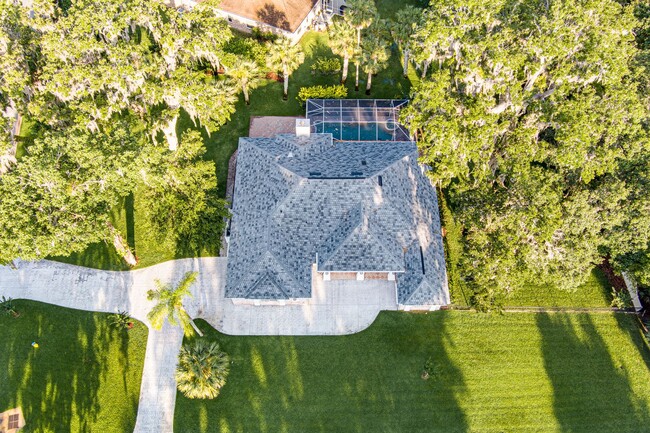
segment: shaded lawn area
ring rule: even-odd
[[[17,319],[6,315],[0,315],[0,328],[2,335],[0,342],[0,412],[20,405],[26,420],[26,427],[20,432],[53,432],[57,433],[100,432],[105,433],[134,431],[148,330],[144,324],[137,322],[132,330],[119,330],[109,325],[108,314],[79,311],[26,300],[19,300],[15,302],[20,315]],[[31,346],[33,340],[39,344],[38,349]]]
[[[239,137],[247,136],[251,116],[299,116],[305,114],[305,110],[296,99],[299,90],[302,86],[339,84],[341,74],[333,75],[312,74],[311,66],[319,57],[333,57],[332,51],[327,47],[327,33],[309,32],[300,41],[305,53],[305,61],[289,78],[289,97],[287,101],[282,100],[282,83],[265,79],[258,88],[251,91],[251,104],[246,106],[241,95],[236,105],[236,110],[229,121],[218,130],[209,134],[199,125],[195,125],[186,113],[182,113],[177,128],[179,135],[191,128],[201,131],[207,151],[205,157],[215,162],[220,197],[225,197],[229,158],[237,148]],[[173,250],[167,249],[147,231],[145,222],[139,219],[138,199],[137,195],[114,208],[112,219],[114,226],[126,237],[139,260],[137,268],[149,266],[169,260],[190,257],[219,255],[219,245],[210,245],[201,251],[187,251],[180,248]],[[354,92],[354,70],[352,64],[347,84],[350,98],[408,98],[412,80],[416,79],[412,71],[408,79],[403,77],[398,50],[393,46],[389,67],[373,79],[373,89],[371,95],[365,95],[366,76],[362,74],[360,81],[360,92]],[[124,270],[129,269],[111,244],[100,242],[89,246],[85,251],[65,257],[53,257],[58,261],[106,270]],[[222,75],[218,79],[226,79]]]
[[[559,289],[553,286],[528,284],[512,293],[503,300],[503,305],[507,307],[560,307],[583,308],[606,308],[611,306],[611,287],[604,273],[599,268],[594,267],[586,282],[571,291]],[[461,224],[455,220],[448,204],[448,197],[438,189],[441,221],[446,233],[444,237],[445,258],[447,266],[449,288],[452,304],[462,306],[470,305],[471,290],[464,285],[462,279],[462,271],[459,263],[463,255],[464,241]]]
[[[634,317],[620,314],[539,314],[519,313],[492,315],[453,311],[425,314],[383,312],[369,329],[358,334],[333,337],[237,337],[220,334],[210,328],[208,338],[217,340],[232,359],[230,376],[220,396],[214,400],[189,400],[178,394],[175,416],[175,431],[210,432],[539,432],[646,432],[650,416],[650,352],[638,330]],[[422,380],[421,375],[427,359],[433,367],[430,379]],[[210,327],[204,322],[200,322],[202,330]]]
[[[511,294],[505,301],[505,305],[510,306],[531,306],[554,307],[599,308],[603,308],[610,307],[612,301],[611,292],[611,288],[603,272],[599,268],[594,268],[586,282],[578,287],[575,291],[562,290],[551,286],[539,286],[530,284],[519,290]]]

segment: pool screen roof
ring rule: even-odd
[[[334,140],[349,141],[411,141],[408,130],[398,123],[401,109],[406,106],[408,100],[384,100],[362,99],[356,100],[334,99],[309,99],[307,103],[306,116],[311,122],[311,128],[313,133],[331,133]]]

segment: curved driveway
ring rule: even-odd
[[[314,284],[312,298],[306,302],[295,305],[236,305],[229,299],[224,298],[227,258],[222,257],[173,260],[146,268],[125,272],[103,271],[50,261],[28,262],[17,262],[17,269],[0,266],[0,296],[35,300],[77,309],[104,312],[126,311],[134,318],[148,324],[145,316],[154,304],[146,299],[146,291],[154,287],[154,279],[175,283],[188,271],[198,271],[198,279],[192,287],[193,298],[184,304],[191,316],[203,318],[221,332],[236,335],[337,335],[357,332],[369,326],[381,310],[393,310],[397,308],[393,283],[385,281],[318,281]],[[174,377],[177,355],[183,336],[181,330],[165,324],[161,331],[149,330],[135,432],[172,433],[176,390]]]

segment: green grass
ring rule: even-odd
[[[551,286],[547,286],[527,285],[511,294],[505,301],[505,305],[510,306],[530,306],[553,307],[598,308],[610,307],[612,299],[610,294],[611,290],[610,286],[603,272],[599,268],[594,268],[586,282],[578,287],[575,291],[562,290]]]
[[[421,8],[425,8],[429,4],[429,0],[403,0],[399,1],[391,0],[375,0],[376,7],[381,17],[384,18],[394,19],[397,12],[401,9],[408,5],[410,5]]]
[[[138,321],[132,330],[118,330],[108,324],[108,315],[68,309],[31,301],[20,300],[15,302],[20,313],[18,319],[3,314],[0,318],[0,412],[18,406],[22,408],[27,424],[21,432],[36,432],[73,433],[84,432],[121,433],[134,430],[148,329]],[[30,346],[34,340],[40,345],[37,349]]]
[[[208,330],[208,338],[217,340],[232,359],[230,377],[216,400],[189,400],[178,394],[175,415],[175,432],[442,432],[646,432],[650,419],[649,350],[638,330],[633,316],[606,314],[538,314],[518,313],[491,315],[453,311],[425,314],[383,312],[368,330],[355,335],[334,337],[233,337]],[[428,359],[433,367],[431,378],[423,381],[421,374]]]

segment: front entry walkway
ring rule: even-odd
[[[371,325],[380,310],[397,310],[394,283],[386,281],[317,281],[313,288],[312,298],[299,305],[236,305],[229,299],[224,298],[227,257],[213,257],[175,260],[138,270],[126,272],[103,271],[50,261],[30,262],[18,262],[16,269],[0,265],[0,295],[20,299],[29,299],[77,309],[104,312],[126,311],[134,318],[148,324],[146,316],[154,304],[146,299],[146,291],[154,287],[154,280],[177,283],[187,271],[198,271],[198,278],[192,288],[193,298],[186,302],[186,308],[192,317],[204,319],[221,332],[234,335],[338,335],[358,332]],[[161,331],[150,330],[147,344],[135,433],[169,433],[173,432],[173,416],[176,394],[174,374],[177,356],[183,337],[180,329],[165,325]]]

